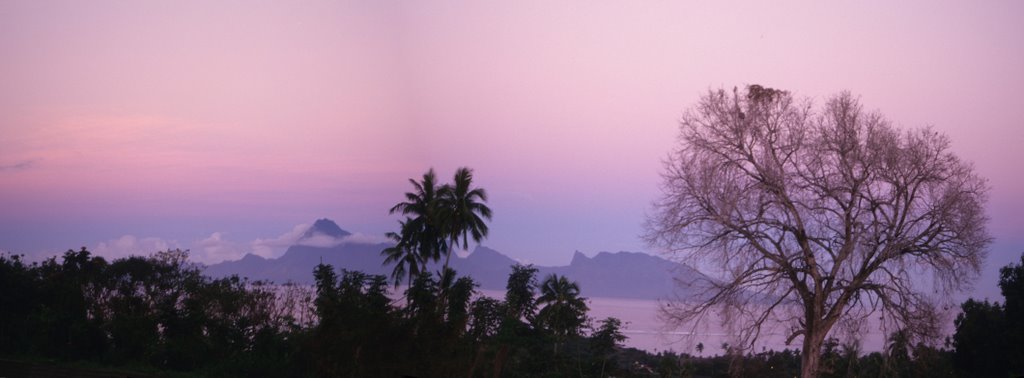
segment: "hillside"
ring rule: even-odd
[[[346,240],[352,234],[343,230],[330,220],[320,219],[278,259],[268,259],[249,254],[238,260],[209,265],[205,272],[215,278],[235,274],[252,279],[286,282],[311,283],[313,268],[319,263],[330,264],[340,269],[357,270],[372,274],[389,275],[392,266],[383,266],[380,251],[388,247],[386,243],[369,244]],[[685,290],[676,285],[677,279],[692,281],[707,277],[691,267],[648,254],[636,252],[600,252],[591,258],[577,251],[568,266],[538,266],[538,281],[550,274],[564,275],[579,283],[585,296],[645,299],[658,299],[670,297],[674,291]],[[516,260],[497,251],[483,246],[478,246],[466,257],[452,256],[450,264],[460,274],[473,277],[483,289],[504,290],[507,278]],[[429,269],[436,272],[439,266],[433,265]]]

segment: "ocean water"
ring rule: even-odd
[[[661,304],[656,300],[598,297],[588,297],[587,301],[593,326],[597,327],[599,320],[614,316],[623,322],[623,334],[629,338],[622,345],[655,353],[665,351],[707,356],[724,354],[723,343],[737,345],[736,331],[722,326],[719,319],[711,319],[697,326],[690,324],[675,328],[668,327],[666,323],[660,316]],[[883,350],[886,332],[877,322],[865,324],[853,331],[841,324],[834,327],[831,336],[844,340],[854,338],[859,339],[861,353]],[[800,338],[788,345],[784,342],[788,334],[786,328],[782,325],[763,328],[760,336],[754,345],[753,351],[793,349],[800,350]],[[298,289],[304,290],[307,301],[291,304],[295,309],[310,308],[314,290],[312,286],[299,285]],[[478,294],[500,300],[504,298],[504,291],[478,289]],[[401,297],[405,290],[404,286],[389,292],[392,299],[401,303]],[[947,335],[953,332],[952,316],[948,316],[943,328]],[[696,347],[699,343],[704,345],[704,351],[698,354]],[[307,313],[304,319],[313,315]]]
[[[698,354],[695,347],[699,342],[705,346],[702,355],[715,355],[724,353],[722,343],[737,345],[736,332],[729,330],[721,325],[721,318],[715,318],[696,327],[691,324],[678,328],[669,328],[659,316],[661,304],[655,300],[648,300],[594,297],[589,299],[590,316],[596,320],[611,316],[621,319],[625,325],[624,334],[630,338],[623,344],[652,352],[671,351]],[[861,353],[867,353],[884,350],[886,337],[894,330],[883,328],[878,317],[873,317],[856,327],[848,324],[836,324],[829,335],[838,339],[842,342],[849,340],[858,340]],[[785,342],[789,334],[788,328],[782,324],[763,327],[760,336],[754,345],[753,351],[793,349],[799,350],[801,346],[801,338],[796,338],[789,346]],[[943,319],[941,328],[943,335],[951,335],[955,329],[952,320],[954,314],[949,313],[939,315]],[[943,340],[933,340],[936,346],[942,346]]]
[[[737,345],[736,333],[722,326],[720,319],[713,319],[697,326],[691,324],[676,328],[669,328],[659,315],[660,303],[656,300],[594,297],[588,298],[589,316],[593,319],[595,328],[599,320],[609,317],[615,317],[623,322],[623,332],[628,338],[623,345],[653,352],[668,351],[697,355],[696,345],[700,343],[705,346],[701,356],[718,355],[723,353],[722,343]],[[785,340],[788,335],[786,327],[779,325],[764,328],[754,347],[755,352],[766,350],[800,349],[800,338],[795,339],[790,345],[786,345]],[[859,329],[854,336],[860,340],[862,352],[882,351],[886,332],[877,324],[866,324]],[[498,299],[504,298],[504,292],[489,290],[480,290],[481,294]],[[841,340],[849,337],[840,324],[833,329],[833,335]]]

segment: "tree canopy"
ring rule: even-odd
[[[395,263],[394,269],[391,276],[397,286],[405,276],[410,283],[418,272],[424,271],[428,262],[436,262],[444,258],[444,267],[448,266],[450,255],[456,247],[467,248],[470,239],[478,243],[487,236],[489,229],[486,223],[493,215],[486,203],[487,195],[483,188],[473,187],[473,174],[471,169],[463,167],[457,170],[451,184],[439,184],[433,169],[428,170],[419,181],[408,179],[415,190],[405,193],[405,200],[393,206],[388,213],[406,216],[400,223],[399,232],[389,232],[386,236],[394,241],[395,245],[385,249],[380,253],[386,257],[384,264]]]
[[[998,284],[1005,299],[1004,303],[968,299],[961,306],[961,312],[954,321],[956,330],[950,341],[954,349],[953,360],[957,368],[966,375],[974,374],[980,376],[1018,376],[1024,374],[1024,315],[1021,311],[1024,304],[1024,253],[1019,264],[1010,264],[1000,269],[1000,278]]]
[[[707,319],[711,311],[725,311],[729,320],[743,326],[744,347],[749,347],[766,324],[781,323],[790,329],[790,339],[802,338],[803,377],[816,376],[821,345],[837,322],[880,316],[890,329],[905,329],[914,337],[937,337],[935,317],[945,294],[959,290],[976,278],[990,242],[984,211],[988,184],[951,151],[949,139],[931,129],[897,130],[882,114],[864,111],[857,98],[846,92],[837,94],[818,107],[785,91],[752,85],[742,91],[711,90],[681,118],[680,143],[665,162],[661,198],[655,202],[645,235],[649,243],[716,273],[699,298],[683,298],[676,306],[666,307],[666,314],[680,325]]]

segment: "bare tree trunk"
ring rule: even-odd
[[[824,339],[824,335],[827,334],[827,330],[822,330],[816,325],[808,328],[808,333],[804,336],[802,348],[801,363],[801,378],[813,378],[818,376],[820,362],[821,348]]]
[[[972,167],[953,154],[947,137],[929,129],[906,132],[894,127],[880,114],[863,112],[858,100],[847,92],[833,97],[819,110],[783,91],[750,84],[745,93],[712,90],[681,119],[680,143],[670,156],[663,177],[663,196],[655,203],[656,213],[649,218],[645,240],[653,246],[697,262],[714,262],[723,276],[704,295],[684,299],[700,299],[665,311],[677,326],[701,320],[718,308],[735,314],[728,323],[751,326],[741,332],[742,346],[757,339],[763,326],[775,315],[788,320],[789,303],[799,302],[805,310],[791,337],[803,336],[801,376],[810,378],[822,372],[821,350],[831,328],[838,322],[879,311],[885,322],[927,337],[935,327],[934,307],[948,295],[967,288],[981,270],[987,245],[993,241],[986,229],[985,203],[989,185]],[[779,298],[771,305],[747,314],[747,308],[761,306],[756,298]],[[933,273],[931,286],[920,282],[921,273]]]

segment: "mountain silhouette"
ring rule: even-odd
[[[380,252],[393,244],[385,243],[366,243],[345,240],[352,234],[342,229],[329,219],[319,219],[281,257],[269,260],[249,253],[239,260],[209,265],[204,272],[212,277],[241,276],[256,280],[267,280],[278,282],[312,283],[312,271],[318,263],[330,264],[339,269],[356,270],[371,274],[389,275],[393,266],[384,266]],[[584,295],[588,297],[608,297],[642,299],[664,299],[696,289],[692,287],[680,286],[679,282],[694,282],[708,278],[694,268],[645,253],[633,252],[601,252],[590,258],[577,251],[568,266],[538,266],[538,282],[550,274],[565,275],[579,284]],[[515,260],[495,250],[478,245],[467,257],[452,256],[449,265],[460,274],[472,277],[483,289],[503,291]],[[428,270],[435,272],[440,270],[440,264],[428,264]]]
[[[340,228],[336,223],[329,219],[324,218],[315,221],[313,225],[300,237],[299,241],[308,240],[321,235],[340,239],[351,235],[352,234]]]

